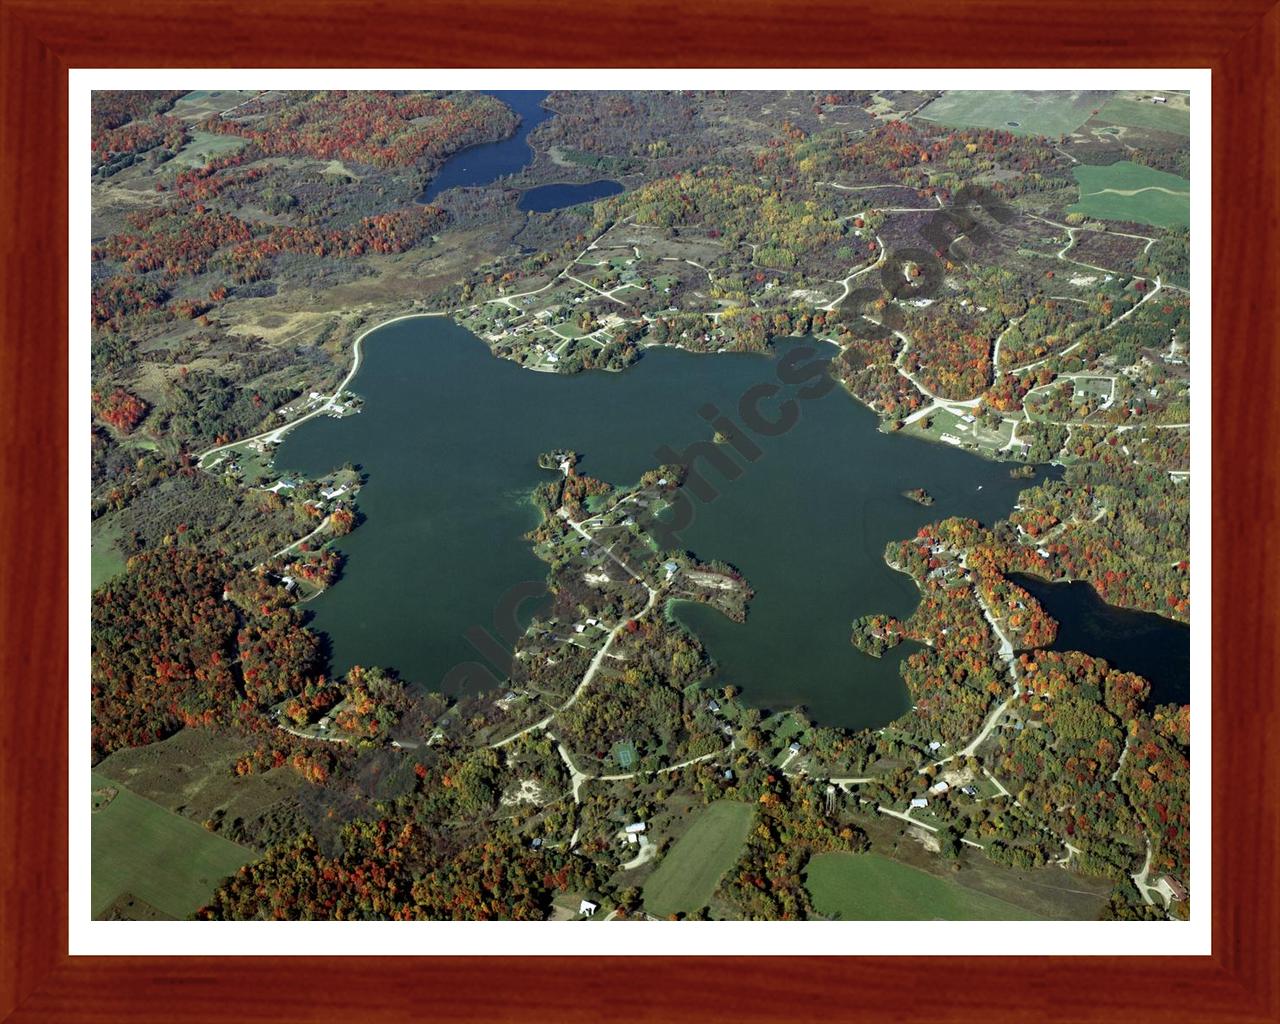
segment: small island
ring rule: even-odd
[[[903,496],[913,501],[922,506],[931,506],[935,499],[924,488],[914,488],[903,492]]]
[[[886,652],[898,646],[904,638],[905,628],[901,622],[891,616],[880,614],[873,614],[860,617],[852,624],[851,642],[857,649],[871,656],[879,658]]]

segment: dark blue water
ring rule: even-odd
[[[1187,625],[1161,616],[1112,606],[1101,599],[1091,585],[1085,582],[1050,583],[1040,578],[1018,574],[1009,577],[1034,596],[1059,624],[1057,639],[1050,649],[1059,651],[1078,650],[1106,660],[1111,667],[1141,675],[1151,683],[1150,704],[1185,703],[1189,701],[1190,654],[1190,630]]]
[[[486,185],[504,176],[517,173],[530,163],[533,153],[527,141],[530,132],[554,113],[540,105],[549,93],[545,91],[493,91],[486,93],[505,103],[520,116],[520,124],[514,135],[501,141],[473,146],[461,151],[446,161],[418,201],[426,203],[447,189],[466,186],[476,187]]]
[[[623,191],[623,187],[619,182],[608,180],[599,180],[585,184],[557,183],[529,189],[522,193],[518,206],[521,211],[546,212],[618,194]]]
[[[316,628],[330,636],[335,672],[354,664],[390,666],[427,687],[447,687],[450,669],[481,657],[462,635],[473,625],[489,630],[499,602],[513,583],[545,581],[547,571],[524,536],[539,520],[529,495],[549,474],[536,468],[538,453],[561,447],[584,453],[583,471],[622,485],[662,462],[657,448],[708,439],[711,429],[697,412],[708,402],[731,412],[755,385],[776,380],[778,358],[798,346],[784,341],[773,355],[699,355],[657,348],[624,373],[592,372],[571,376],[531,372],[490,354],[488,347],[460,326],[440,318],[393,323],[369,336],[355,388],[367,399],[361,415],[342,419],[316,418],[289,434],[277,456],[282,469],[315,474],[352,460],[370,475],[359,500],[367,521],[341,542],[348,559],[341,582],[309,605]],[[878,431],[876,417],[839,388],[803,404],[800,420],[782,436],[756,438],[764,454],[732,481],[708,470],[720,497],[696,505],[694,521],[681,532],[679,546],[736,564],[757,590],[746,624],[733,623],[706,605],[676,604],[670,612],[701,636],[720,667],[717,679],[743,686],[746,699],[770,707],[806,703],[819,721],[856,727],[884,725],[910,705],[898,671],[899,650],[880,660],[864,655],[849,643],[851,621],[878,610],[905,618],[919,601],[915,584],[882,560],[886,542],[913,535],[923,523],[953,515],[971,516],[989,524],[1007,515],[1024,483],[1010,478],[1008,467],[939,445]],[[925,487],[937,500],[927,509],[901,496],[903,489]]]

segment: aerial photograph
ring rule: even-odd
[[[90,912],[95,921],[1185,921],[1190,919],[1191,461],[1191,93],[1184,91],[94,90],[89,115],[91,251],[72,249],[89,273],[91,504],[91,727],[71,752],[92,782]]]

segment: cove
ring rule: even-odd
[[[317,417],[287,435],[276,456],[280,469],[314,476],[350,460],[369,474],[359,502],[367,521],[341,542],[347,558],[342,581],[310,604],[312,626],[328,636],[334,673],[356,664],[390,666],[411,682],[435,689],[453,666],[482,659],[462,635],[472,625],[493,632],[494,607],[509,588],[524,581],[544,582],[547,571],[522,536],[539,521],[529,494],[547,475],[535,465],[538,453],[561,447],[584,453],[580,471],[623,485],[660,463],[655,451],[666,443],[678,451],[713,432],[697,411],[709,402],[729,412],[752,385],[777,381],[774,362],[801,343],[816,352],[828,347],[812,341],[779,343],[771,355],[734,354],[700,355],[658,347],[622,374],[595,371],[569,376],[533,372],[493,356],[476,336],[443,317],[391,323],[365,337],[363,362],[352,387],[366,399],[361,415],[340,419]],[[754,437],[764,454],[730,482],[705,469],[719,496],[707,504],[694,499],[695,520],[680,533],[681,544],[704,560],[723,559],[741,568],[756,590],[746,624],[734,624],[705,606],[674,604],[666,611],[700,636],[718,665],[717,681],[738,684],[752,704],[774,707],[804,703],[818,722],[855,728],[882,726],[908,709],[907,694],[897,671],[902,648],[879,660],[863,655],[848,642],[852,619],[877,610],[904,617],[917,605],[917,588],[883,562],[885,543],[913,535],[924,523],[959,514],[990,524],[1008,514],[1025,482],[1011,479],[1008,465],[877,429],[877,417],[838,387],[825,396],[802,402],[799,422],[781,437]],[[900,492],[923,486],[936,500],[928,509],[909,501]],[[766,401],[760,409],[772,419],[777,408]]]
[[[1188,625],[1158,615],[1118,607],[1106,603],[1087,582],[1052,583],[1034,576],[1011,574],[1010,579],[1028,591],[1059,624],[1057,637],[1050,650],[1079,650],[1104,659],[1113,667],[1141,675],[1152,684],[1148,705],[1172,703],[1184,704],[1189,701],[1190,675],[1190,629]]]

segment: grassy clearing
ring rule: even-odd
[[[224,90],[217,91],[197,90],[185,95],[176,102],[171,112],[172,116],[195,121],[199,121],[215,113],[234,107],[256,95],[256,91]]]
[[[108,521],[96,524],[91,531],[91,587],[95,590],[102,584],[125,570],[125,557],[115,542],[121,537],[119,525]]]
[[[220,135],[198,131],[191,131],[191,140],[174,158],[175,162],[194,167],[201,167],[208,163],[210,159],[231,154],[240,150],[245,144],[243,139],[229,135]]]
[[[91,896],[93,915],[99,917],[127,893],[174,918],[187,918],[205,902],[221,880],[252,858],[253,852],[210,833],[197,824],[136,795],[103,775],[94,774],[95,807],[92,820],[92,865]]]
[[[1169,228],[1188,227],[1190,215],[1190,183],[1186,178],[1125,161],[1105,166],[1075,165],[1072,170],[1080,187],[1081,200],[1068,208],[1068,212],[1077,212],[1101,219],[1131,221]]]
[[[691,913],[708,904],[722,876],[737,861],[754,817],[752,805],[730,801],[716,801],[700,812],[687,833],[674,844],[645,884],[643,890],[646,909],[656,917],[665,917],[678,912]]]
[[[1107,102],[1098,115],[1097,121],[1131,127],[1141,127],[1184,135],[1190,135],[1190,123],[1189,110],[1185,107],[1168,103],[1162,105],[1130,98],[1116,98]]]
[[[811,860],[806,870],[806,884],[818,914],[844,920],[1035,920],[1035,916],[1021,908],[877,854],[853,854],[835,853],[818,855]]]
[[[1000,92],[950,91],[925,107],[918,117],[954,127],[978,127],[1005,130],[1024,135],[1060,136],[1075,131],[1102,103],[1106,94],[1091,92]]]

